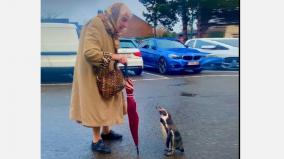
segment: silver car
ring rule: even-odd
[[[237,38],[195,38],[197,39],[192,39],[188,40],[185,44],[188,48],[192,48],[196,49],[200,51],[209,53],[209,55],[207,55],[208,61],[208,63],[216,65],[221,68],[230,69],[239,68],[239,39]],[[214,59],[215,62],[210,61],[210,59]]]

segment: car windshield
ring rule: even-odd
[[[130,40],[120,40],[120,48],[137,48],[134,43]]]
[[[187,48],[181,43],[176,41],[168,40],[157,40],[157,44],[158,48],[168,49],[169,48]]]
[[[239,40],[237,39],[215,39],[217,40],[212,40],[214,41],[222,43],[235,47],[239,47]]]

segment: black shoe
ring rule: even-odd
[[[118,134],[111,130],[110,129],[110,133],[106,134],[101,134],[102,139],[105,140],[121,140],[122,139],[122,135]]]
[[[93,143],[93,141],[91,146],[93,151],[94,151],[105,154],[110,154],[111,153],[111,149],[104,144],[103,141],[104,140],[100,140],[96,143]]]
[[[174,154],[174,150],[169,150],[165,152],[164,155],[167,156],[172,156]]]
[[[184,152],[184,148],[177,148],[175,149],[181,151],[179,152]]]

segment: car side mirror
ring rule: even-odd
[[[144,45],[142,48],[148,49],[149,47],[149,45]]]
[[[214,45],[203,45],[202,44],[201,49],[209,49],[207,50],[215,49],[217,47]]]
[[[157,46],[155,46],[150,47],[154,50],[158,49],[155,47]]]

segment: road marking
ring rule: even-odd
[[[133,81],[148,81],[163,80],[181,79],[186,78],[190,78],[194,77],[192,78],[208,77],[237,77],[240,75],[236,74],[234,75],[201,75],[187,76],[175,77],[171,77],[159,76],[162,78],[153,78],[137,79],[133,79]],[[72,85],[72,83],[61,83],[57,84],[41,84],[41,86],[59,86]],[[158,76],[160,75],[155,75]]]
[[[148,72],[143,72],[146,74],[148,74],[154,76],[161,77],[167,79],[168,77],[160,75],[153,74]]]

